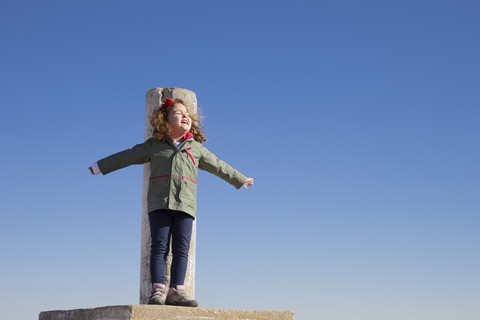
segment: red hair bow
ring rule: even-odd
[[[162,106],[162,108],[164,111],[169,107],[173,106],[173,101],[170,99],[166,99],[161,103],[163,103]]]

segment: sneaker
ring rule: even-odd
[[[169,289],[166,301],[167,306],[168,305],[181,306],[193,307],[197,307],[199,303],[195,300],[189,298],[185,292],[184,288],[178,288],[182,286],[177,286],[177,288],[171,288]]]
[[[166,298],[167,294],[166,286],[164,285],[159,285],[155,284],[153,290],[152,289],[152,294],[148,300],[148,304],[161,305],[165,305]]]

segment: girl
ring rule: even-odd
[[[152,281],[152,294],[149,299],[148,304],[171,305],[197,307],[199,303],[186,295],[184,283],[188,261],[188,255],[193,223],[196,213],[196,193],[198,169],[205,170],[218,176],[238,189],[242,186],[246,189],[254,184],[254,179],[246,177],[215,156],[201,145],[208,140],[202,132],[198,116],[189,114],[184,102],[180,99],[166,99],[158,109],[154,111],[150,122],[154,129],[153,136],[143,143],[100,160],[89,168],[92,174],[106,174],[133,164],[142,164],[150,162],[151,173],[147,198],[151,236],[151,246],[150,269]],[[172,258],[170,287],[167,292],[165,276],[170,234],[172,234]]]

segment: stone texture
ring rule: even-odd
[[[142,220],[141,245],[140,292],[140,304],[146,304],[151,291],[150,260],[150,233],[147,206],[147,196],[150,173],[150,165],[145,163],[143,173]],[[197,114],[197,101],[195,93],[186,89],[174,88],[156,88],[149,90],[146,94],[145,123],[145,140],[152,138],[153,129],[150,123],[151,116],[154,110],[161,106],[162,99],[174,99],[178,98],[184,100],[188,109],[191,114]],[[189,297],[194,298],[195,294],[195,262],[196,240],[196,222],[194,219],[189,255],[189,259],[185,281],[186,291]],[[167,285],[170,278],[170,268],[172,256],[171,251],[167,259]]]
[[[39,320],[174,320],[235,320],[294,320],[294,313],[290,311],[254,311],[232,310],[193,308],[166,306],[134,305],[127,305],[123,306],[112,306],[88,309],[84,309],[61,311],[50,311],[40,313]]]

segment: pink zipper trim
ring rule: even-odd
[[[186,179],[196,184],[198,184],[196,182],[191,179],[188,178],[184,176],[182,176],[182,179]]]
[[[192,148],[190,147],[189,146],[186,150],[186,152],[191,159],[193,163],[194,167],[196,165],[193,157],[188,151],[189,150]]]
[[[168,175],[165,175],[161,176],[151,177],[149,180],[160,178],[167,178],[170,176]]]

